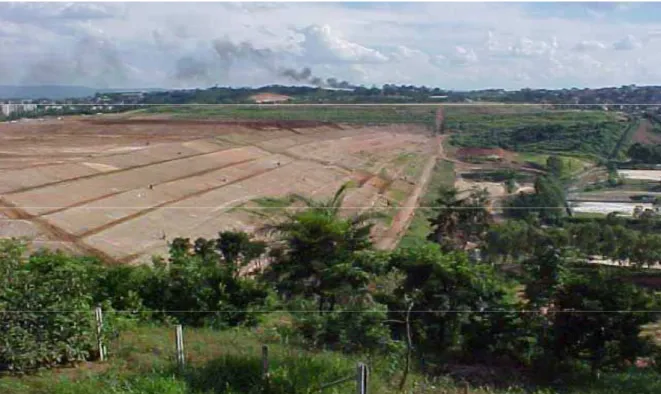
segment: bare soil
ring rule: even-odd
[[[37,245],[89,253],[113,262],[141,262],[167,250],[167,242],[176,237],[212,237],[224,229],[255,230],[261,223],[256,216],[235,208],[258,197],[285,195],[292,192],[318,197],[331,196],[344,182],[358,180],[358,187],[350,192],[345,203],[347,212],[384,206],[392,187],[399,187],[398,193],[407,193],[407,211],[398,216],[392,225],[400,234],[405,228],[429,174],[423,170],[419,181],[409,175],[405,183],[414,182],[416,187],[401,187],[408,163],[397,158],[410,156],[412,160],[434,162],[436,145],[426,131],[419,126],[362,127],[305,121],[223,121],[176,119],[158,116],[134,119],[123,116],[80,117],[0,124],[0,198],[5,216],[0,236],[27,236]],[[393,232],[381,225],[374,237],[387,237],[394,244]]]
[[[638,143],[647,144],[657,144],[661,143],[661,133],[655,132],[653,130],[653,126],[649,120],[645,119],[641,119],[640,124],[633,136],[633,141]]]

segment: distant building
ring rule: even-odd
[[[21,104],[13,103],[5,103],[0,106],[1,113],[5,116],[9,116],[16,113],[23,113],[36,111],[38,106],[32,103]]]

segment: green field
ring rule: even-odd
[[[468,104],[464,105],[452,105],[446,106],[435,104],[408,106],[390,105],[321,105],[317,106],[313,105],[247,105],[196,105],[174,106],[170,105],[154,106],[141,110],[132,112],[132,114],[170,114],[175,118],[217,119],[232,120],[305,120],[344,123],[375,123],[379,124],[396,123],[418,123],[434,125],[437,108],[442,108],[448,122],[464,121],[499,116],[515,120],[518,116],[541,113],[545,115],[549,111],[543,111],[541,106],[493,105]]]
[[[437,106],[319,106],[286,106],[264,105],[247,105],[243,106],[165,106],[150,107],[142,113],[157,114],[171,114],[176,118],[189,118],[202,119],[207,118],[229,120],[267,120],[271,121],[286,120],[295,120],[318,121],[340,123],[382,124],[393,123],[417,123],[433,125]]]
[[[497,147],[522,152],[581,154],[608,157],[619,146],[629,125],[616,114],[600,111],[546,111],[546,112],[499,115],[495,114],[491,115],[472,114],[468,115],[450,114],[446,117],[446,129],[455,131],[450,140],[454,145],[466,147]]]

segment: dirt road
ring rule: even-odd
[[[437,151],[429,157],[424,167],[421,175],[413,191],[406,200],[393,219],[392,225],[379,241],[375,245],[376,249],[386,250],[393,249],[406,231],[415,214],[416,209],[418,208],[421,197],[426,190],[432,175],[435,165],[438,160],[445,158],[443,147],[443,136],[438,136],[433,140],[437,147]]]

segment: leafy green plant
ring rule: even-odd
[[[68,256],[62,253],[41,252],[33,254],[28,260],[23,259],[25,245],[12,241],[1,240],[0,245],[0,269],[4,274],[0,283],[0,354],[0,365],[11,371],[26,371],[63,364],[70,364],[93,358],[95,338],[93,318],[91,288],[94,283],[86,266],[87,259]]]

